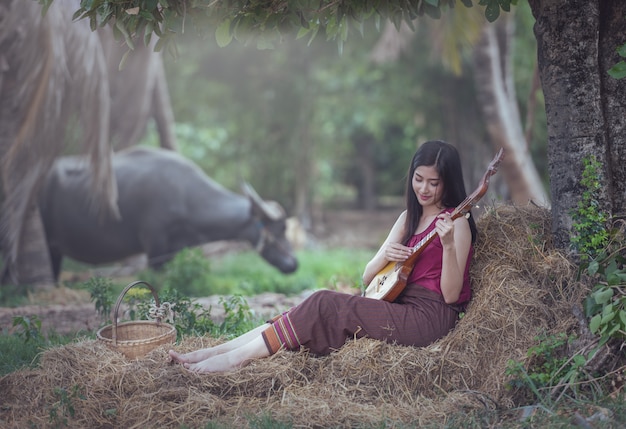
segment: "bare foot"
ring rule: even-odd
[[[211,373],[232,371],[244,365],[238,362],[233,363],[229,358],[229,354],[223,354],[221,355],[214,356],[197,363],[183,363],[184,367],[190,371],[198,373]]]
[[[244,334],[233,340],[211,347],[184,354],[177,353],[173,349],[168,352],[172,362],[184,364],[186,363],[191,364],[198,363],[211,357],[230,352],[246,345],[253,341],[260,341],[262,332],[270,325],[266,323]]]
[[[253,360],[269,356],[270,354],[261,335],[258,335],[255,339],[242,346],[224,353],[215,355],[198,362],[183,362],[184,367],[193,372],[204,373],[232,371],[246,365]]]
[[[173,362],[184,364],[194,364],[200,362],[213,356],[219,353],[212,348],[206,348],[184,354],[179,353],[173,350],[169,350],[168,354]]]

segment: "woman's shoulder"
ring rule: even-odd
[[[398,217],[394,223],[387,240],[399,241],[404,234],[407,211],[405,210],[400,213]]]

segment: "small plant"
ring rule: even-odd
[[[135,287],[137,288],[132,288],[127,291],[124,297],[124,301],[129,304],[129,316],[131,320],[133,320],[145,318],[146,314],[147,314],[147,310],[143,305],[141,310],[138,309],[141,303],[146,301],[149,296],[151,297],[151,293],[148,289],[140,287]],[[144,314],[138,313],[139,311],[146,311]]]
[[[197,248],[186,248],[181,251],[170,261],[165,266],[165,275],[163,281],[164,289],[177,290],[186,295],[196,296],[207,292],[207,278],[211,271],[211,267],[209,262],[204,256],[201,249]]]
[[[225,336],[227,337],[239,335],[251,329],[252,315],[250,308],[246,300],[241,295],[235,295],[227,299],[223,298],[220,298],[220,303],[223,307],[225,312],[224,320],[219,327],[218,331],[214,333],[220,336]]]
[[[584,168],[581,183],[584,188],[582,198],[572,216],[574,221],[573,228],[576,233],[571,240],[572,245],[579,251],[582,263],[581,267],[596,283],[591,293],[584,302],[585,315],[590,319],[589,326],[591,332],[600,336],[599,348],[613,338],[626,340],[626,272],[623,241],[624,235],[622,230],[615,228],[611,231],[608,227],[608,216],[599,206],[597,195],[602,188],[597,178],[602,165],[592,156],[583,160]]]
[[[584,303],[585,315],[590,318],[589,327],[592,333],[600,336],[599,347],[605,344],[611,339],[626,340],[626,258],[620,254],[626,248],[622,247],[618,251],[614,252],[603,260],[590,263],[587,271],[589,275],[596,279],[596,284]]]
[[[626,78],[626,61],[624,60],[626,57],[626,43],[617,48],[617,53],[622,59],[608,70],[609,75],[616,79],[622,79]]]
[[[95,308],[103,319],[107,319],[109,316],[113,305],[112,288],[112,282],[108,279],[97,277],[89,279],[85,284],[85,288],[90,292],[91,300],[95,304]]]
[[[579,353],[570,358],[567,353],[567,347],[572,338],[563,333],[557,335],[538,337],[538,344],[527,351],[528,365],[528,371],[521,362],[510,360],[507,363],[506,375],[511,377],[508,383],[510,388],[528,389],[545,407],[550,407],[553,402],[552,396],[557,392],[576,385],[583,375],[583,369],[588,359]]]
[[[56,427],[68,426],[68,417],[74,417],[75,413],[75,408],[74,403],[76,399],[85,399],[78,385],[74,385],[69,393],[65,388],[54,388],[54,396],[59,399],[50,407],[49,414],[49,422],[53,424]]]
[[[195,302],[175,289],[164,289],[159,293],[160,303],[168,302],[174,311],[174,318],[173,323],[177,331],[178,340],[184,335],[203,335],[211,329],[206,327],[207,321],[211,322],[210,315],[200,304]],[[137,310],[136,315],[142,318],[147,318],[150,308],[155,304],[153,299],[137,303]]]
[[[598,179],[601,168],[601,165],[594,156],[583,159],[584,170],[582,175],[581,184],[584,188],[581,200],[579,202],[576,209],[572,214],[573,225],[572,226],[575,233],[571,238],[571,243],[574,249],[579,253],[581,260],[585,265],[590,259],[596,258],[605,248],[609,239],[609,235],[607,227],[608,217],[600,206],[597,196],[601,189],[601,184]]]
[[[41,321],[36,314],[31,316],[19,316],[13,317],[13,327],[18,327],[22,329],[16,332],[16,335],[24,340],[24,342],[28,342],[34,340],[39,340],[41,337]]]
[[[251,329],[254,322],[250,309],[245,299],[239,295],[235,295],[228,298],[221,297],[219,303],[224,307],[224,320],[219,325],[211,319],[211,308],[206,309],[200,304],[192,300],[175,289],[165,289],[160,294],[160,299],[162,303],[168,302],[174,310],[173,323],[177,331],[178,339],[186,335],[203,335],[208,334],[215,337],[230,337],[237,336]],[[137,302],[137,310],[135,314],[145,318],[155,300]]]

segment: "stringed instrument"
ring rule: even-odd
[[[369,284],[363,293],[363,296],[374,299],[381,299],[389,302],[393,302],[405,288],[407,283],[408,278],[418,258],[430,242],[434,239],[437,234],[435,229],[428,234],[413,247],[413,252],[410,257],[404,261],[398,262],[390,262],[384,267],[377,274]],[[489,165],[476,190],[455,208],[451,215],[451,219],[453,220],[463,216],[469,216],[469,212],[474,205],[484,196],[488,189],[490,179],[497,171],[498,167],[504,156],[504,150],[501,148]]]

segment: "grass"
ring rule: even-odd
[[[9,334],[4,330],[0,336],[0,377],[9,373],[26,368],[35,368],[38,366],[40,353],[47,348],[68,344],[76,340],[78,338],[94,334],[78,333],[71,335],[59,335],[53,332],[48,332],[45,336],[38,331],[28,339],[23,335],[23,331],[17,331],[17,333]]]
[[[248,252],[237,255],[230,255],[212,264],[212,269],[208,279],[206,293],[211,294],[220,294],[239,293],[245,295],[249,295],[267,292],[283,293],[288,295],[297,294],[305,290],[318,289],[336,289],[344,287],[359,287],[361,274],[364,266],[372,255],[371,251],[340,249],[321,251],[303,251],[298,254],[299,268],[294,274],[285,275],[263,261],[253,252]]]
[[[163,272],[148,270],[138,274],[136,278],[144,280],[159,288],[166,287],[175,289],[191,297],[238,294],[248,296],[268,292],[280,293],[287,295],[296,295],[306,290],[329,289],[360,288],[362,270],[373,253],[369,250],[334,249],[322,251],[309,250],[298,252],[299,267],[295,273],[285,275],[269,264],[252,251],[227,255],[210,261],[199,259],[196,251],[182,252],[166,266]]]

